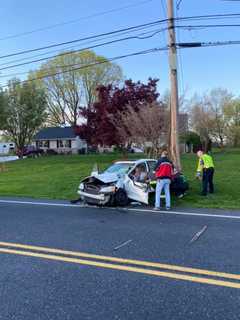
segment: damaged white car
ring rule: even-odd
[[[153,176],[153,171],[157,161],[153,159],[140,159],[142,160],[117,161],[100,174],[98,171],[93,171],[91,175],[83,180],[81,182],[78,189],[78,193],[81,200],[88,204],[118,206],[126,206],[131,201],[136,201],[145,204],[149,204],[150,195],[154,193],[154,189],[148,183]]]

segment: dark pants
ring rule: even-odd
[[[173,180],[170,186],[171,193],[172,191],[177,197],[185,193],[189,188],[189,187],[188,183],[184,181],[180,178],[177,178],[173,179]]]
[[[207,169],[203,169],[202,189],[202,195],[206,195],[209,190],[209,193],[213,193],[214,191],[213,179],[214,173],[214,168],[209,168]]]

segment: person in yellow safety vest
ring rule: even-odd
[[[202,151],[198,151],[197,154],[198,158],[199,158],[197,170],[197,178],[201,179],[202,176],[202,191],[201,195],[206,196],[208,192],[210,193],[214,193],[214,186],[213,182],[214,170],[214,163],[212,157],[208,154],[207,154]]]

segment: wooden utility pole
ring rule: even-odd
[[[170,77],[171,86],[170,103],[170,144],[169,148],[172,160],[177,170],[181,170],[180,153],[179,147],[178,126],[178,116],[179,102],[178,91],[177,68],[177,56],[176,41],[175,30],[174,13],[174,9],[173,0],[167,0],[168,14],[168,25],[169,47],[169,55]]]

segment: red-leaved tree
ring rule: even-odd
[[[122,140],[122,135],[119,134],[119,130],[116,130],[116,126],[112,120],[115,115],[125,111],[131,106],[134,110],[138,111],[141,106],[146,105],[150,105],[155,102],[156,102],[159,95],[157,92],[157,84],[158,80],[150,78],[147,84],[144,84],[139,81],[137,83],[130,80],[126,80],[123,87],[114,87],[111,85],[105,86],[101,86],[97,89],[98,93],[98,101],[88,108],[82,110],[81,114],[85,119],[85,123],[75,129],[80,137],[86,140],[90,145],[113,146],[111,145],[122,146],[126,143]]]

